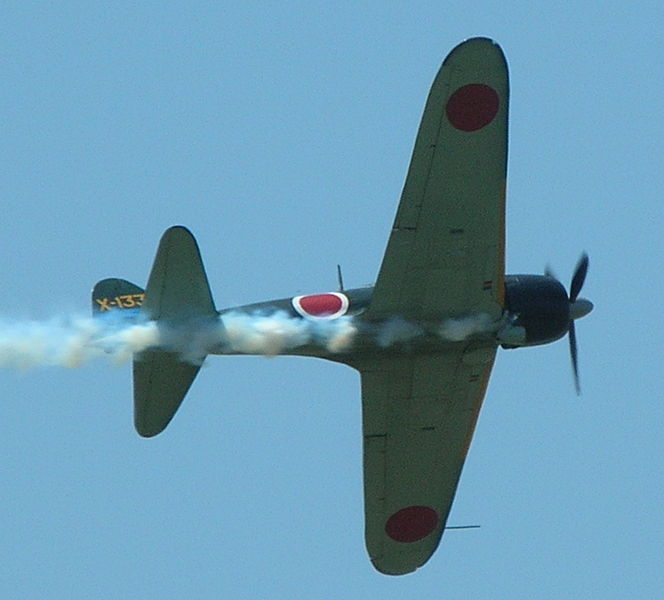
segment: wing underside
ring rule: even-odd
[[[394,315],[417,320],[434,320],[440,317],[455,317],[482,312],[497,320],[502,312],[504,288],[505,188],[507,161],[508,74],[504,56],[499,46],[486,38],[476,38],[463,43],[453,50],[445,60],[433,83],[418,132],[400,203],[377,280],[367,318],[380,319]]]
[[[393,228],[365,319],[377,321],[398,317],[438,328],[444,320],[478,316],[493,329],[502,318],[504,302],[505,189],[507,156],[508,75],[505,58],[499,46],[485,38],[474,38],[459,45],[448,55],[435,79],[426,104]],[[495,357],[496,345],[488,336],[482,341],[463,339],[423,351],[392,352],[389,356],[376,355],[356,364],[362,379],[366,545],[376,569],[387,574],[408,574],[426,562],[439,544],[450,510]]]
[[[362,382],[365,517],[365,535],[368,552],[375,567],[383,573],[396,575],[414,571],[428,560],[438,545],[445,526],[488,381],[496,351],[494,347],[471,347],[445,353],[413,357],[376,359],[359,366]]]

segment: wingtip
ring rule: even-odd
[[[473,53],[481,50],[483,55],[490,56],[495,53],[501,62],[507,65],[507,61],[504,53],[499,43],[491,38],[480,36],[476,36],[464,40],[452,49],[444,60],[443,65],[449,64],[449,62],[462,53],[467,52]]]
[[[467,38],[462,43],[474,42],[485,43],[489,43],[497,45],[497,42],[493,39],[487,36],[475,36]]]
[[[395,577],[405,575],[412,573],[416,571],[418,567],[408,568],[404,569],[387,566],[381,563],[381,561],[372,558],[371,561],[374,568],[380,573],[388,576]]]
[[[149,439],[154,437],[158,435],[164,431],[166,427],[162,427],[158,429],[153,429],[144,425],[145,424],[140,424],[135,422],[135,429],[139,436],[145,439]]]
[[[458,44],[451,50],[450,55],[456,51],[461,48],[471,46],[478,46],[485,45],[500,48],[500,46],[497,41],[491,38],[484,36],[474,36],[465,39]]]
[[[194,238],[193,234],[190,229],[185,226],[181,225],[173,225],[165,230],[162,235],[162,239],[173,236],[181,235],[187,237]]]

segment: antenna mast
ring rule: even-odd
[[[338,263],[337,265],[337,270],[338,286],[338,290],[341,292],[345,291],[344,290],[344,286],[342,274],[341,267]]]

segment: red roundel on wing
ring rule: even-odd
[[[345,297],[340,294],[334,293],[325,293],[298,297],[293,301],[299,313],[309,316],[321,318],[341,316],[347,309],[348,303]]]
[[[470,84],[457,89],[448,100],[446,107],[446,113],[449,121],[456,128],[465,132],[471,132],[479,130],[493,121],[499,109],[499,96],[494,89],[484,84]]]
[[[439,519],[437,512],[430,507],[422,506],[411,506],[402,509],[393,514],[387,521],[385,527],[385,531],[390,538],[398,542],[408,543],[417,541],[427,536],[437,527]]]

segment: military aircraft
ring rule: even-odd
[[[94,287],[92,301],[94,313],[138,313],[142,319],[168,325],[182,332],[204,331],[206,324],[223,322],[225,315],[285,315],[291,320],[328,324],[352,318],[353,344],[331,348],[310,337],[283,350],[283,354],[319,357],[352,366],[361,374],[366,545],[373,565],[382,573],[395,575],[413,572],[430,558],[441,541],[498,347],[513,348],[549,343],[568,334],[575,382],[579,390],[575,320],[591,312],[593,304],[579,296],[588,268],[588,257],[583,255],[574,272],[569,293],[551,273],[540,275],[505,275],[505,206],[508,118],[508,70],[501,47],[488,38],[474,38],[461,43],[448,55],[434,81],[424,111],[398,209],[375,286],[294,297],[216,311],[196,241],[188,230],[178,226],[168,229],[162,237],[145,291],[123,279],[104,279]],[[137,354],[133,362],[135,425],[141,437],[159,434],[172,419],[199,370],[204,355],[194,361],[169,347],[154,347]],[[204,351],[219,354],[252,353],[219,342]],[[386,343],[385,332],[396,331]]]

